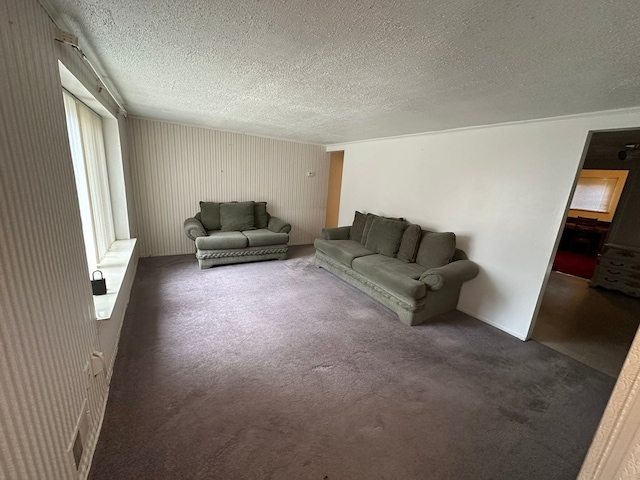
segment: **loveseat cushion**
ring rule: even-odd
[[[433,232],[423,231],[422,239],[416,257],[416,262],[427,269],[439,267],[446,265],[450,262],[455,252],[456,240],[455,234],[451,232]]]
[[[221,228],[220,217],[220,203],[216,202],[208,202],[200,201],[200,206],[201,210],[199,219],[203,225],[206,230],[218,230]]]
[[[345,265],[350,267],[354,259],[360,257],[375,254],[354,240],[326,240],[318,238],[314,242],[315,248],[323,253]]]
[[[373,221],[367,237],[365,247],[370,250],[391,257],[395,257],[397,253],[401,243],[404,231],[407,227],[407,223],[403,221],[389,219],[381,217],[376,217]]]
[[[413,299],[422,299],[426,294],[426,287],[424,283],[418,280],[425,271],[425,268],[415,263],[407,263],[396,258],[392,258],[379,254],[353,259],[352,266],[353,270],[363,275],[376,284],[385,289],[400,295]]]
[[[251,201],[245,202],[234,202],[222,203],[220,206],[220,213],[221,231],[242,231],[255,229],[254,216],[254,210],[255,202]]]
[[[254,247],[276,245],[285,244],[289,241],[289,237],[287,233],[276,233],[266,229],[257,229],[255,230],[250,230],[242,232],[247,238],[249,247]]]
[[[404,231],[401,243],[397,255],[398,258],[406,262],[415,262],[415,260],[422,232],[420,225],[414,224],[410,224]]]
[[[263,229],[267,228],[269,220],[269,215],[266,208],[267,202],[255,202],[254,207],[254,226],[258,229]]]
[[[208,231],[209,236],[196,238],[196,245],[199,250],[213,250],[236,249],[244,248],[248,246],[248,238],[240,232],[234,231],[229,232],[217,230]]]
[[[361,242],[367,216],[356,210],[353,223],[350,230],[350,239],[359,242]]]

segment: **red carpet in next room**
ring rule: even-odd
[[[597,256],[589,256],[564,250],[558,250],[553,265],[553,270],[584,278],[590,279],[593,275],[596,264]]]

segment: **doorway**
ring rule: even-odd
[[[338,227],[339,213],[342,179],[343,166],[344,160],[344,151],[333,151],[330,156],[330,163],[328,189],[326,217],[325,227]]]
[[[640,165],[640,155],[632,155],[624,161],[619,160],[619,152],[628,150],[627,145],[640,144],[640,129],[593,133],[586,153],[583,170],[628,170],[627,180],[619,199],[618,207],[610,223],[602,219],[588,219],[584,214],[579,221],[575,211],[567,216],[557,255],[544,292],[531,338],[614,378],[618,376],[640,323],[640,298],[612,289],[591,286],[591,279],[597,270],[596,262],[598,257],[608,245],[621,246],[632,252],[637,249],[637,258],[640,263]],[[585,271],[585,264],[574,271],[561,263],[571,256],[589,258],[592,263]],[[582,224],[576,233],[576,223],[585,224],[585,232],[581,231]]]

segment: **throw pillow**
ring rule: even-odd
[[[368,249],[389,257],[395,257],[400,246],[404,231],[407,226],[406,222],[379,217],[377,217],[372,222],[365,246]]]
[[[201,221],[203,225],[206,230],[218,230],[221,228],[220,217],[220,203],[216,202],[206,202],[200,201],[201,215]]]
[[[451,232],[440,233],[424,231],[416,257],[416,263],[426,268],[433,268],[447,265],[451,260],[455,252],[456,241],[455,234]]]
[[[412,224],[405,229],[398,252],[397,257],[406,262],[415,262],[417,252],[422,231],[420,225]]]
[[[356,210],[353,223],[350,230],[350,239],[361,243],[362,236],[366,221],[367,216]]]
[[[367,238],[372,225],[374,219],[378,218],[378,216],[374,214],[368,213],[366,216],[365,223],[362,234],[360,242],[364,247],[366,244]]]
[[[254,201],[249,201],[247,202],[236,202],[222,203],[220,206],[221,231],[236,231],[253,230],[255,229],[254,218]]]
[[[263,229],[268,227],[269,216],[266,209],[267,202],[255,202],[254,209],[254,224],[257,229]]]

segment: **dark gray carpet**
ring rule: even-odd
[[[392,312],[330,274],[313,266],[310,254],[288,260],[218,267],[200,272],[192,255],[141,259],[122,333],[105,420],[93,463],[90,479],[434,479],[536,479],[575,479],[614,384],[613,379],[535,342],[523,342],[457,311],[443,316],[433,323],[417,327],[404,326]]]

